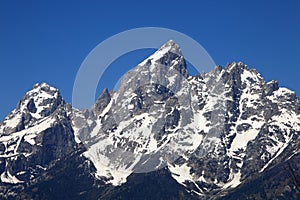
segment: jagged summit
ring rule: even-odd
[[[58,89],[49,85],[50,84],[44,83],[38,83],[34,85],[32,90],[28,91],[19,102],[17,108],[18,110],[19,108],[21,112],[24,111],[28,111],[33,114],[36,113],[43,117],[50,114],[55,110],[58,105],[63,104],[64,104],[64,101]],[[35,109],[29,109],[30,105],[32,107],[36,107],[37,110],[35,112],[31,112]],[[45,109],[50,109],[46,113]]]
[[[246,64],[241,61],[238,62],[234,61],[232,62],[227,64],[224,69],[228,71],[233,71],[246,70],[254,73],[259,76],[261,76],[257,71],[256,69],[252,68],[251,68]]]
[[[93,106],[91,110],[97,113],[98,115],[101,114],[105,107],[107,106],[111,99],[111,96],[107,88],[103,89],[103,90],[101,94]]]
[[[166,60],[167,59],[170,61],[172,61],[176,59],[177,58],[182,58],[183,60],[183,57],[180,46],[173,41],[174,40],[169,40],[164,44],[155,52],[141,63],[140,65],[150,64],[151,62],[155,62],[162,63],[162,60]]]
[[[228,197],[227,192],[253,181],[253,177],[266,177],[267,184],[255,184],[259,187],[271,186],[275,195],[275,199],[287,194],[297,194],[293,181],[287,177],[279,181],[269,178],[268,173],[270,169],[282,172],[284,168],[278,168],[278,164],[289,163],[289,168],[294,165],[299,166],[300,102],[297,96],[288,89],[280,88],[277,81],[266,83],[257,71],[240,62],[229,63],[225,68],[219,66],[206,73],[196,76],[188,76],[185,62],[179,46],[174,41],[168,41],[152,55],[123,77],[119,90],[111,94],[105,88],[91,110],[78,110],[65,103],[57,89],[45,83],[35,85],[20,101],[16,109],[8,115],[0,125],[0,198],[21,194],[28,194],[22,199],[47,199],[48,193],[60,194],[61,188],[74,186],[72,190],[62,193],[72,193],[72,199],[101,199],[132,198],[134,192],[146,199],[154,199],[162,197],[166,188],[170,188],[176,200],[179,196],[183,199],[217,199],[223,196]],[[149,192],[154,187],[156,196]],[[156,187],[160,182],[165,187]]]
[[[41,83],[36,83],[33,87],[33,89],[40,88],[46,90],[58,90],[58,89],[52,86],[45,82]]]
[[[163,46],[162,44],[162,48],[161,46],[158,51],[168,51],[176,54],[182,56],[182,52],[180,46],[172,40],[167,41]]]
[[[157,169],[165,165],[164,158],[165,154],[156,153],[156,148],[169,149],[168,143],[172,145],[172,150],[180,148],[180,153],[184,158],[178,163],[173,163],[169,158],[168,167],[174,179],[184,186],[191,185],[197,189],[193,192],[204,194],[213,188],[226,188],[233,188],[249,177],[249,173],[256,173],[267,168],[276,154],[266,151],[267,156],[263,161],[260,154],[260,147],[249,146],[254,140],[260,142],[266,135],[265,125],[282,115],[278,111],[282,106],[276,101],[270,101],[277,98],[278,83],[267,84],[255,69],[251,69],[245,64],[241,62],[235,62],[228,64],[225,68],[217,67],[202,76],[189,77],[187,73],[183,56],[172,53],[172,49],[180,51],[179,45],[170,40],[157,51],[134,69],[124,76],[119,91],[112,95],[110,102],[106,101],[103,105],[107,105],[100,115],[101,125],[90,128],[98,131],[100,126],[107,137],[101,141],[103,151],[99,150],[99,144],[93,145],[85,155],[92,159],[96,166],[98,175],[108,177],[107,184],[120,185],[126,181],[127,176],[136,171],[146,171],[154,165]],[[272,145],[272,137],[263,145],[262,149],[272,148],[274,152],[286,147],[282,145]],[[291,123],[298,119],[294,113],[290,113]],[[252,160],[258,160],[262,163],[256,167],[252,164]],[[210,163],[225,163],[225,165],[213,167]],[[125,155],[132,155],[126,158],[118,153],[126,151]],[[289,143],[290,136],[286,136],[284,143]],[[282,127],[278,132],[284,132],[286,127]],[[176,176],[184,171],[186,176]],[[108,161],[103,165],[101,159]],[[173,73],[175,68],[180,74]],[[198,166],[199,159],[203,165]],[[119,168],[123,173],[118,173]],[[146,155],[140,155],[143,151]],[[250,167],[245,169],[243,165]],[[299,123],[295,127],[299,128]]]
[[[7,134],[22,130],[35,125],[38,121],[47,117],[53,113],[60,106],[65,105],[65,102],[60,94],[59,90],[45,83],[35,84],[32,89],[25,94],[18,103],[16,107],[10,114],[6,116],[4,120],[0,126],[0,134]]]

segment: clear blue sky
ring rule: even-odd
[[[300,94],[299,76],[300,70],[299,60],[300,56],[300,4],[298,0],[282,1],[249,1],[244,0],[228,1],[175,1],[138,1],[59,1],[19,1],[1,0],[0,5],[0,64],[1,68],[0,79],[1,90],[0,103],[0,120],[16,106],[20,98],[37,82],[46,82],[59,88],[67,102],[71,102],[73,84],[77,71],[85,57],[97,44],[111,36],[125,30],[138,27],[153,26],[169,28],[185,33],[199,42],[209,53],[213,58],[216,64],[223,66],[232,61],[241,61],[258,70],[267,81],[274,79],[278,80],[281,86],[290,88]],[[107,79],[100,81],[99,90],[106,86],[111,88],[120,73],[132,67],[153,51],[148,50],[133,53],[117,60],[107,71]]]

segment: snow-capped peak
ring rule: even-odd
[[[154,61],[154,62],[158,61],[158,62],[165,57],[166,57],[170,60],[168,61],[172,60],[171,61],[178,57],[183,57],[182,52],[180,46],[173,41],[174,40],[170,40],[164,44],[154,53],[142,62],[140,65],[144,65],[150,61]],[[168,54],[172,54],[171,56]]]
[[[57,106],[64,103],[63,99],[62,98],[58,89],[51,86],[46,83],[43,83],[39,84],[35,84],[33,88],[33,89],[26,93],[26,95],[22,98],[17,107],[21,112],[29,112],[32,116],[36,118],[45,117],[49,115],[55,110]]]
[[[32,90],[28,91],[22,98],[19,102],[17,106],[4,120],[0,126],[0,133],[4,134],[8,134],[16,131],[20,131],[24,129],[32,126],[37,123],[37,121],[42,119],[52,114],[56,110],[59,105],[63,105],[64,101],[57,89],[45,83],[40,84],[35,84]]]
[[[120,185],[127,181],[127,177],[133,173],[145,173],[161,169],[169,171],[171,176],[191,193],[201,195],[206,199],[206,195],[222,193],[241,184],[246,180],[251,180],[254,174],[261,173],[299,151],[300,119],[300,102],[294,92],[280,87],[276,81],[266,83],[257,71],[240,62],[234,62],[223,68],[219,66],[209,72],[196,76],[189,76],[180,48],[174,41],[170,40],[143,62],[123,77],[119,90],[113,93],[105,89],[91,110],[77,110],[65,104],[57,89],[45,83],[37,84],[22,98],[17,107],[0,125],[0,158],[6,162],[5,170],[0,173],[0,181],[8,183],[17,184],[27,180],[17,174],[27,170],[27,164],[35,161],[35,169],[41,166],[45,169],[52,162],[43,163],[44,158],[60,159],[66,155],[60,153],[75,149],[81,145],[86,145],[81,156],[89,159],[95,168],[95,177],[107,184]],[[22,164],[17,172],[6,166],[14,166],[18,162]],[[58,142],[58,150],[51,147]],[[41,159],[35,160],[37,153]]]
[[[182,52],[180,46],[173,41],[174,40],[170,40],[164,44],[157,52],[162,51],[168,51],[176,54],[182,56]]]

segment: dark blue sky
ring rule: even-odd
[[[71,102],[73,84],[77,71],[87,54],[98,44],[109,37],[120,32],[133,28],[149,26],[170,28],[186,34],[198,41],[208,52],[217,64],[223,66],[232,61],[242,61],[251,67],[255,67],[267,81],[274,79],[278,80],[281,86],[290,88],[300,94],[299,78],[300,38],[300,4],[298,0],[284,1],[245,1],[215,1],[153,1],[113,1],[15,1],[1,0],[0,5],[0,64],[1,68],[0,79],[1,88],[0,105],[0,120],[13,109],[21,97],[37,82],[46,82],[59,88],[67,102]],[[153,50],[135,52],[122,57],[113,64],[107,72],[107,79],[100,80],[99,91],[106,85],[110,88],[119,77],[121,73],[132,67],[150,54]]]

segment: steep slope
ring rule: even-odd
[[[97,142],[91,145],[85,155],[93,161],[97,169],[98,177],[105,177],[109,179],[108,183],[116,185],[126,182],[126,177],[134,171],[139,173],[153,171],[166,166],[167,164],[166,160],[173,161],[177,159],[180,155],[189,154],[199,143],[202,136],[198,132],[192,131],[193,127],[189,127],[193,113],[190,105],[184,106],[184,101],[190,101],[188,78],[186,65],[178,45],[169,40],[164,46],[134,69],[124,76],[119,90],[112,95],[110,102],[103,111],[97,118],[97,126],[91,131],[91,135],[97,138]],[[185,119],[180,119],[180,113],[185,113]]]
[[[199,159],[196,152],[187,162],[176,166],[176,170],[185,169],[191,173],[190,179],[179,180],[187,185],[192,183],[197,186],[196,192],[203,194],[213,195],[217,192],[236,187],[242,182],[263,171],[267,168],[285,160],[287,158],[282,154],[287,147],[294,147],[287,151],[289,156],[300,147],[297,139],[299,136],[299,101],[293,92],[283,88],[279,88],[275,80],[267,84],[255,70],[250,70],[247,66],[242,63],[232,63],[224,69],[219,69],[225,88],[226,104],[225,125],[220,137],[220,142],[216,144],[214,152],[210,152],[204,157]]]
[[[299,169],[300,157],[299,152],[291,157],[287,160],[277,165],[266,170],[260,174],[255,175],[235,189],[231,190],[227,194],[223,194],[223,197],[217,198],[227,200],[248,199],[295,199],[295,200],[300,198],[300,178]]]
[[[212,71],[194,76],[190,76],[180,47],[172,41],[168,41],[152,55],[123,76],[119,91],[109,92],[106,88],[90,110],[79,110],[65,103],[58,90],[44,83],[35,85],[20,101],[16,108],[4,120],[0,125],[0,193],[2,198],[23,199],[114,199],[122,198],[142,199],[225,199],[245,197],[242,193],[249,194],[249,198],[278,198],[286,195],[290,198],[298,199],[298,175],[300,120],[300,102],[295,93],[285,88],[280,88],[276,81],[266,82],[257,71],[240,62],[228,64],[225,68],[215,67]],[[275,194],[270,196],[270,189]],[[256,186],[261,183],[261,187]]]
[[[179,46],[170,41],[155,53],[123,77],[120,89],[112,95],[111,100],[98,116],[97,129],[91,132],[97,137],[97,142],[90,145],[85,155],[92,160],[96,167],[98,178],[114,185],[122,185],[130,174],[154,171],[163,167],[167,166],[175,180],[196,194],[208,196],[235,187],[255,174],[260,173],[279,162],[283,162],[285,158],[282,154],[287,147],[292,147],[286,155],[290,155],[300,147],[296,143],[300,130],[299,121],[299,100],[293,92],[283,88],[279,88],[276,81],[266,83],[257,71],[249,68],[243,63],[232,63],[224,68],[218,67],[211,71],[194,77],[188,76],[186,65]]]
[[[72,125],[68,113],[68,108],[57,89],[44,83],[42,84],[36,84],[31,91],[27,92],[25,96],[20,101],[17,106],[4,120],[0,125],[0,144],[1,148],[0,157],[0,175],[1,181],[0,188],[2,197],[10,197],[14,198],[24,187],[37,182],[40,177],[55,165],[59,161],[69,155],[77,151],[81,147],[75,141]]]

